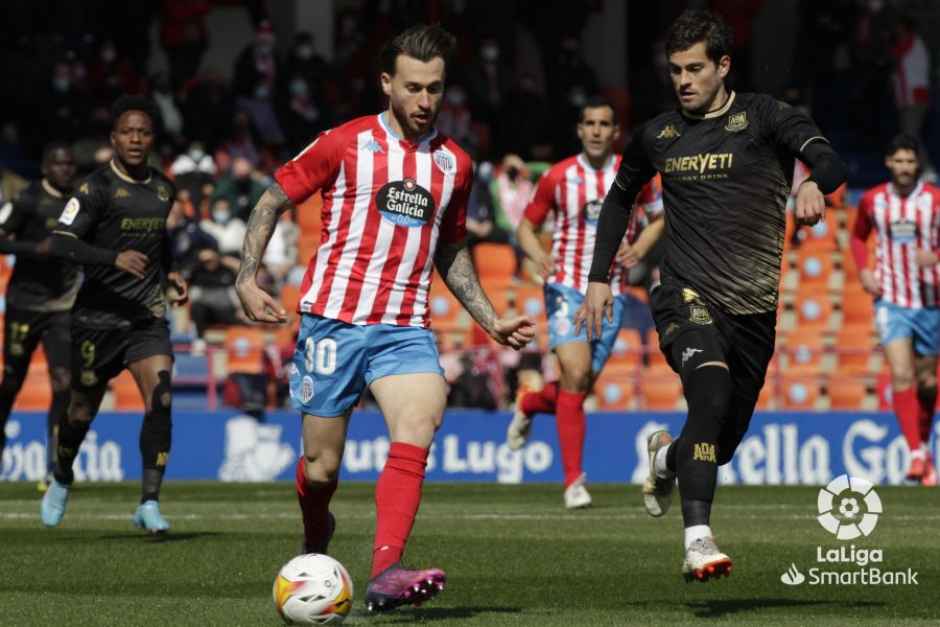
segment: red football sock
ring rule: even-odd
[[[542,391],[536,392],[530,392],[523,395],[520,401],[522,411],[527,414],[546,413],[550,414],[556,412],[556,403],[559,391],[558,386],[556,382],[544,384]]]
[[[920,439],[925,445],[929,444],[933,423],[936,396],[933,396],[927,400],[919,396],[919,407],[918,418]]]
[[[414,445],[398,442],[392,442],[389,451],[388,458],[376,486],[375,498],[376,504],[376,530],[373,548],[373,560],[370,578],[374,577],[401,559],[407,540],[411,532],[420,501],[428,450]]]
[[[911,451],[919,449],[921,442],[920,436],[919,417],[920,407],[914,386],[899,390],[893,390],[893,409],[898,419],[901,430]]]
[[[304,460],[302,456],[296,465],[295,486],[303,518],[304,532],[304,541],[307,546],[317,546],[321,544],[330,530],[329,515],[329,503],[337,487],[338,481],[319,484],[314,488],[307,483],[304,473]]]
[[[586,394],[559,390],[557,401],[556,421],[559,437],[564,475],[564,482],[566,487],[575,481],[582,473],[582,456],[586,431],[586,422],[583,405]]]

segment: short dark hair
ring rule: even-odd
[[[706,46],[706,55],[717,65],[722,57],[731,54],[733,43],[733,32],[726,22],[720,17],[708,11],[690,9],[683,12],[673,23],[668,32],[665,45],[667,57],[674,53],[686,50],[700,42],[704,42]]]
[[[114,128],[123,114],[129,111],[141,111],[149,116],[155,130],[158,120],[156,108],[151,99],[138,95],[129,95],[125,94],[116,99],[111,108],[112,129]]]
[[[579,119],[579,123],[584,120],[584,114],[586,109],[591,108],[609,107],[613,113],[613,117],[612,120],[614,124],[619,124],[619,121],[617,109],[609,99],[600,95],[594,95],[589,97],[585,103],[581,108]]]
[[[48,143],[43,147],[42,156],[42,164],[46,164],[52,157],[53,153],[59,150],[64,150],[68,152],[71,157],[72,153],[72,148],[69,142],[55,140]]]
[[[438,24],[427,25],[419,24],[402,32],[386,43],[380,54],[380,69],[392,76],[395,72],[396,59],[400,55],[405,55],[423,62],[428,62],[437,57],[441,57],[445,63],[445,68],[456,46],[456,38]]]
[[[886,147],[885,156],[892,156],[900,150],[911,150],[919,157],[921,153],[921,146],[919,140],[914,136],[908,133],[900,133],[895,135]]]

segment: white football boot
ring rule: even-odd
[[[663,429],[651,434],[647,441],[647,445],[649,461],[649,473],[643,484],[642,491],[645,509],[652,517],[660,517],[667,513],[672,503],[672,495],[676,481],[675,473],[671,473],[666,477],[662,477],[656,474],[655,461],[656,455],[659,450],[669,445],[673,440],[669,433]]]
[[[693,541],[686,552],[686,556],[682,568],[683,576],[688,583],[694,580],[703,582],[723,576],[729,576],[732,569],[732,561],[730,557],[719,550],[713,537],[705,537]]]
[[[564,496],[565,507],[568,509],[577,509],[589,507],[592,502],[591,497],[585,486],[586,476],[583,472],[576,480],[565,489]]]

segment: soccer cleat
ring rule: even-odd
[[[921,455],[916,457],[912,457],[906,477],[909,480],[920,482],[926,473],[928,462],[925,456]]]
[[[573,483],[566,487],[564,494],[564,501],[566,509],[576,509],[589,507],[592,502],[591,497],[585,486],[586,476],[583,472]]]
[[[938,485],[938,479],[936,469],[930,456],[928,456],[926,462],[926,468],[924,473],[920,480],[922,486],[934,487]]]
[[[138,506],[132,518],[132,521],[135,527],[145,529],[153,534],[159,534],[167,531],[170,527],[169,522],[161,515],[159,507],[159,502],[155,500],[148,500]]]
[[[506,444],[512,450],[519,450],[524,446],[530,436],[533,419],[533,416],[525,413],[522,409],[522,399],[525,394],[531,393],[531,390],[521,387],[516,397],[515,408],[510,422],[507,429]]]
[[[695,580],[703,582],[723,576],[729,576],[732,569],[732,561],[730,557],[720,551],[712,537],[706,537],[694,541],[686,552],[686,556],[682,569],[683,575],[686,581],[690,582]]]
[[[328,513],[329,519],[329,530],[324,539],[319,544],[307,544],[305,538],[302,539],[301,544],[301,554],[311,554],[309,553],[327,554],[329,544],[335,532],[336,524],[335,518],[332,513]]]
[[[47,490],[52,481],[52,475],[51,473],[39,480],[36,485],[37,491],[43,495]]]
[[[70,486],[60,483],[53,478],[41,501],[41,519],[43,524],[48,527],[53,527],[58,526],[64,516],[69,496]]]
[[[658,451],[662,448],[669,445],[673,440],[669,433],[663,429],[651,434],[647,441],[647,445],[649,460],[649,473],[642,488],[643,499],[645,508],[648,514],[654,517],[660,517],[667,513],[672,503],[672,495],[676,480],[674,473],[666,478],[658,477],[655,470],[655,458]]]
[[[417,606],[431,599],[444,589],[446,581],[446,575],[441,569],[411,570],[404,569],[399,563],[394,563],[368,583],[365,599],[367,612],[376,613],[390,611],[405,604]]]

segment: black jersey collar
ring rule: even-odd
[[[131,177],[123,172],[117,168],[113,159],[109,163],[112,170],[118,177],[127,182],[135,184],[146,184],[150,182],[152,178],[152,172],[148,172],[148,177],[144,180],[138,180]]]
[[[735,99],[736,92],[732,90],[729,95],[725,103],[719,109],[707,112],[701,115],[690,113],[680,108],[681,114],[691,119],[702,120],[711,119],[723,116],[725,114],[729,111]]]

